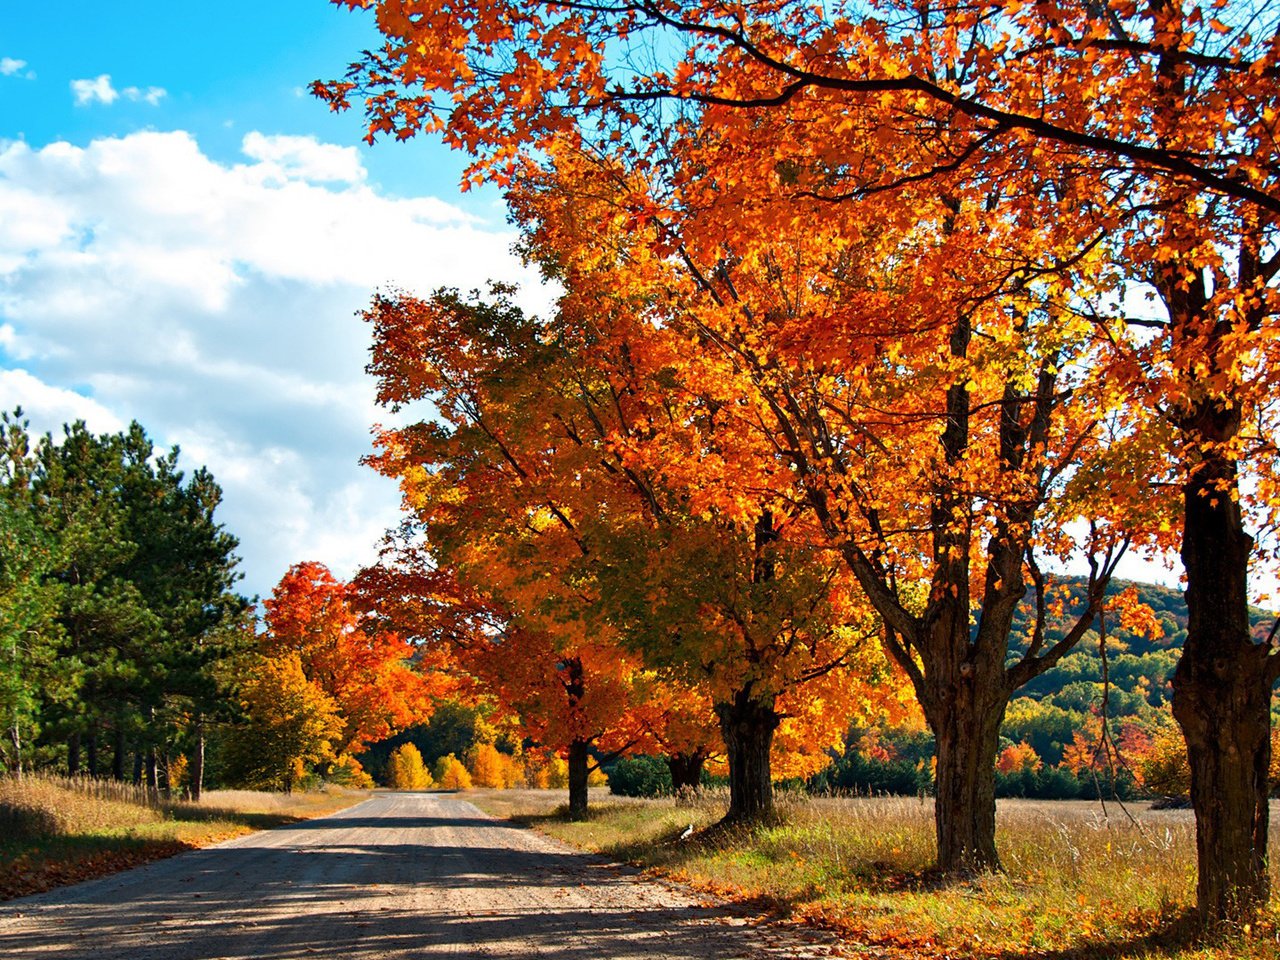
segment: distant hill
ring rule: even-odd
[[[1140,601],[1151,608],[1162,626],[1163,636],[1153,639],[1124,630],[1112,617],[1107,622],[1108,636],[1123,643],[1131,653],[1138,654],[1159,650],[1180,649],[1186,636],[1187,610],[1182,590],[1126,580],[1113,580],[1106,593],[1110,598],[1132,587],[1136,588]],[[1046,626],[1046,642],[1061,639],[1085,608],[1086,577],[1067,577],[1053,578],[1047,592],[1066,587],[1070,593],[1063,607],[1063,617],[1055,620],[1051,615]],[[1012,648],[1018,653],[1025,651],[1034,623],[1034,598],[1030,596],[1019,607],[1014,619]],[[1275,614],[1257,607],[1250,607],[1250,619],[1255,634],[1260,640],[1266,636],[1274,622]],[[1096,633],[1093,642],[1096,647]]]
[[[1136,722],[1146,725],[1158,720],[1153,714],[1167,713],[1172,694],[1171,681],[1186,636],[1187,612],[1183,591],[1155,585],[1114,580],[1107,593],[1111,597],[1133,586],[1142,602],[1152,609],[1163,633],[1153,638],[1124,629],[1113,616],[1107,619],[1107,714],[1115,723]],[[1012,741],[1029,741],[1049,764],[1058,762],[1062,749],[1087,716],[1101,711],[1103,699],[1103,663],[1096,626],[1052,669],[1039,676],[1015,693],[1002,733]],[[1052,586],[1069,590],[1059,618],[1050,615],[1046,628],[1046,646],[1062,638],[1085,607],[1086,577],[1061,577]],[[1034,624],[1034,601],[1022,603],[1015,617],[1011,647],[1014,654],[1025,652]],[[1251,607],[1250,617],[1254,632],[1260,640],[1266,637],[1275,621],[1274,613]]]
[[[1086,744],[1096,743],[1100,716],[1105,713],[1113,740],[1123,742],[1131,760],[1143,742],[1176,729],[1171,715],[1172,677],[1186,637],[1187,609],[1181,590],[1127,581],[1114,581],[1107,592],[1110,597],[1135,587],[1139,600],[1153,610],[1161,635],[1150,637],[1122,628],[1114,615],[1107,618],[1105,662],[1096,626],[1051,669],[1014,693],[1001,728],[1002,750],[1026,743],[1034,749],[1040,765],[997,775],[997,795],[1061,798],[1131,795],[1135,785],[1127,771],[1113,781],[1110,773],[1074,773],[1074,767],[1061,766],[1065,752],[1081,734]],[[820,786],[864,792],[918,793],[931,789],[928,762],[933,753],[933,736],[926,731],[896,729],[867,731],[857,727],[850,731],[849,748],[822,776]],[[1047,616],[1045,647],[1061,640],[1085,608],[1086,577],[1060,577],[1051,586],[1062,606]],[[1011,660],[1026,652],[1035,621],[1034,597],[1016,611],[1011,640]],[[1250,618],[1255,637],[1266,639],[1275,621],[1274,613],[1251,607]]]

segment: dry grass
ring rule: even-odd
[[[490,812],[519,820],[576,845],[653,869],[702,889],[839,930],[851,940],[893,956],[1044,957],[1063,959],[1168,957],[1179,960],[1280,959],[1280,916],[1273,909],[1258,923],[1216,942],[1199,942],[1190,914],[1195,888],[1193,819],[1189,811],[1154,811],[1144,804],[1120,806],[1083,802],[1001,801],[998,808],[999,844],[1006,872],[969,881],[944,883],[933,872],[933,811],[931,801],[911,798],[780,799],[778,823],[748,831],[699,833],[723,814],[725,798],[711,794],[686,807],[669,800],[635,802],[599,796],[590,821],[570,824],[557,814],[563,794],[527,791],[509,794],[476,794],[477,801]],[[696,833],[687,841],[678,838],[692,825]]]
[[[21,896],[108,873],[262,829],[330,813],[360,801],[368,794],[338,789],[288,795],[248,791],[207,791],[199,803],[166,799],[141,787],[107,781],[29,776],[22,780],[0,777],[0,900]]]

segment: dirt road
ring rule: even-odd
[[[633,871],[572,850],[535,833],[486,816],[469,803],[448,795],[381,795],[333,816],[245,837],[107,878],[0,905],[0,958],[94,958],[98,960],[192,960],[329,957],[345,960],[389,960],[403,958],[580,958],[584,960],[727,960],[731,958],[796,958],[834,955],[825,940],[786,928],[752,924],[681,889],[639,878]]]

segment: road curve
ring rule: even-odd
[[[485,815],[468,802],[445,794],[382,794],[335,815],[248,836],[109,877],[0,905],[0,957],[117,960],[276,960],[316,957],[368,960],[562,957],[566,960],[714,960],[832,956],[833,948],[826,938],[785,927],[752,924],[677,887],[644,879],[629,869],[567,847],[534,832]]]

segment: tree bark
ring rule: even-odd
[[[671,774],[673,793],[679,796],[683,793],[694,792],[700,788],[702,771],[706,760],[706,755],[701,751],[695,751],[691,753],[678,753],[670,755],[667,759],[668,766]]]
[[[75,777],[79,775],[81,766],[81,736],[78,730],[68,737],[68,757],[67,764],[69,777]]]
[[[770,754],[773,737],[781,718],[774,708],[774,697],[763,700],[753,698],[749,687],[737,691],[732,700],[716,704],[715,708],[727,750],[730,788],[730,805],[722,823],[756,822],[768,820],[774,813]]]
[[[16,722],[8,729],[8,735],[13,747],[13,757],[12,770],[17,780],[21,781],[23,777],[22,748],[21,733],[18,725]]]
[[[997,696],[978,696],[977,684],[961,684],[958,695],[933,712],[929,719],[935,738],[935,822],[938,868],[948,874],[966,874],[1001,869],[995,841],[995,762],[998,751],[999,730],[1008,700]]]
[[[568,814],[571,820],[580,821],[587,819],[588,809],[589,742],[583,740],[574,740],[569,744],[568,755],[569,805]]]
[[[127,749],[123,718],[117,716],[114,734],[114,752],[112,764],[112,778],[118,782],[123,782],[125,778],[125,762],[127,754]]]
[[[96,779],[99,774],[99,758],[98,743],[96,727],[90,729],[85,739],[87,758],[88,772],[90,776]]]
[[[1184,488],[1185,519],[1182,553],[1187,579],[1188,628],[1183,650],[1173,678],[1173,709],[1187,742],[1191,776],[1191,798],[1196,818],[1198,867],[1197,904],[1202,920],[1208,924],[1248,919],[1270,896],[1267,864],[1271,681],[1268,661],[1269,649],[1253,641],[1248,618],[1247,572],[1252,540],[1245,531],[1236,495],[1236,465],[1224,456],[1210,456],[1194,470]]]
[[[204,722],[202,716],[197,715],[195,726],[196,737],[190,761],[189,776],[189,790],[191,798],[194,802],[199,802],[202,794],[205,759],[205,745]]]

